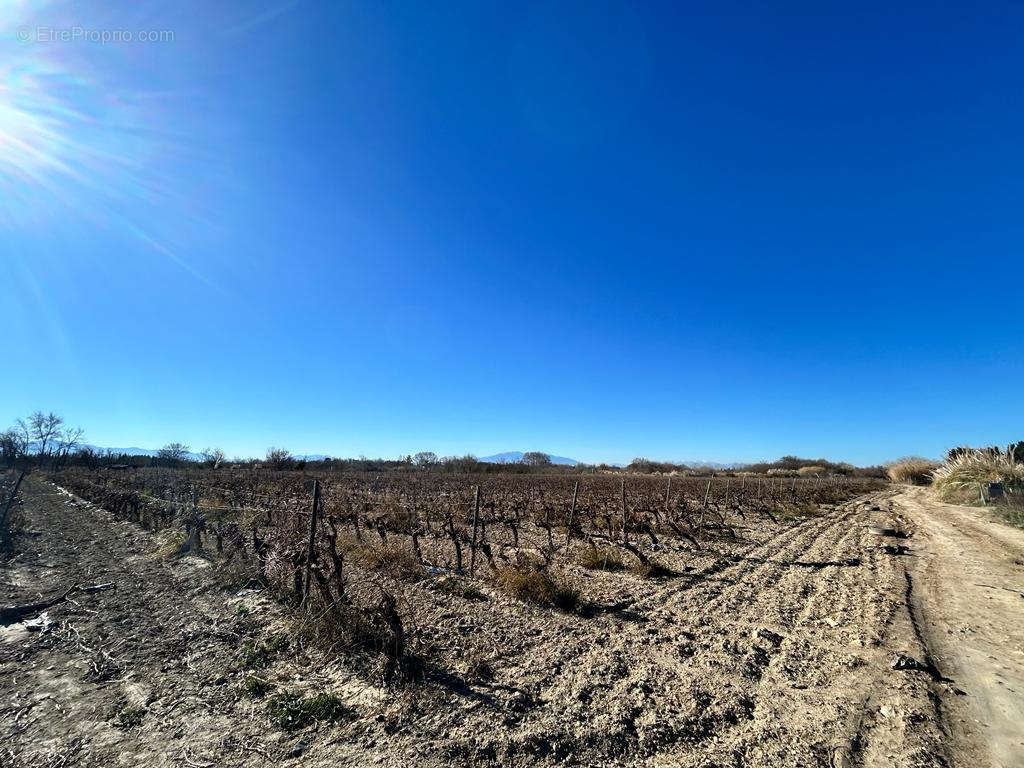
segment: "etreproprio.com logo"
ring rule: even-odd
[[[174,42],[174,30],[139,30],[107,28],[103,29],[94,29],[78,26],[67,27],[21,26],[16,31],[16,39],[22,43],[75,43],[79,42],[101,44],[167,42]]]

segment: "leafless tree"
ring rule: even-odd
[[[179,442],[173,442],[166,445],[158,451],[157,458],[164,462],[171,463],[177,463],[188,459],[189,446]]]
[[[224,451],[218,448],[205,448],[201,454],[205,462],[209,463],[212,468],[217,469],[223,464],[226,458]]]
[[[5,463],[9,467],[13,467],[18,460],[24,458],[27,453],[28,447],[28,437],[15,427],[13,427],[0,434],[0,455]]]
[[[45,414],[41,411],[36,411],[30,415],[27,427],[19,419],[19,427],[28,434],[29,438],[35,445],[39,465],[43,464],[55,442],[59,439],[64,422],[63,418],[51,412]]]
[[[71,428],[70,427],[57,434],[55,438],[56,449],[54,455],[54,463],[62,463],[67,460],[67,457],[78,448],[84,435],[84,431],[81,427]]]

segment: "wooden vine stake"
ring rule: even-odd
[[[318,479],[314,479],[307,548],[305,570],[305,575],[303,585],[302,604],[304,607],[308,597],[312,575],[312,568],[315,550],[315,540],[317,528],[318,517],[318,513],[320,502],[320,485]]]
[[[470,576],[472,579],[475,574],[475,566],[477,543],[477,535],[479,520],[480,498],[480,487],[476,484],[474,495],[474,508],[471,547]]]
[[[701,535],[703,532],[704,520],[707,509],[712,481],[709,479],[707,484],[706,491],[698,524],[698,531]]]
[[[625,480],[623,476],[621,480],[620,489],[622,516],[622,539],[624,543],[628,542],[627,529],[627,513],[625,491]]]
[[[577,498],[579,482],[577,479],[574,484],[571,506],[567,526],[567,537],[566,541],[567,549],[572,537],[572,525],[577,503]]]

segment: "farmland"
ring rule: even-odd
[[[216,470],[187,464],[178,468],[68,467],[27,475],[12,522],[11,555],[3,571],[4,602],[17,605],[28,594],[49,600],[26,619],[0,628],[0,689],[6,765],[101,765],[117,758],[135,764],[204,766],[293,764],[425,765],[946,766],[982,750],[961,686],[984,686],[973,666],[951,677],[960,649],[929,629],[924,599],[954,575],[927,550],[958,545],[920,526],[938,524],[921,496],[878,479],[749,475],[697,477],[683,475],[288,471],[236,466]],[[989,601],[983,619],[967,601],[958,614],[982,624],[999,618]]]
[[[266,586],[290,603],[319,601],[325,609],[346,600],[351,581],[365,580],[369,560],[386,576],[394,565],[412,582],[429,573],[488,579],[515,571],[555,574],[583,561],[609,561],[649,575],[668,574],[687,566],[687,556],[719,543],[737,543],[751,526],[776,526],[883,486],[880,481],[842,478],[734,478],[569,476],[356,474],[148,469],[95,471],[73,468],[53,475],[56,482],[73,493],[151,531],[184,530],[181,551],[214,552],[216,562]]]

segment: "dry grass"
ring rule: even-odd
[[[968,501],[972,502],[980,500],[979,486],[986,486],[991,483],[1002,483],[1004,487],[1024,485],[1024,463],[1016,461],[1013,455],[989,450],[966,450],[955,453],[946,463],[934,470],[933,477],[933,487],[939,497],[948,501]]]
[[[591,570],[618,571],[622,570],[627,566],[623,560],[621,553],[610,547],[590,547],[583,552],[580,558],[580,563],[582,567]]]
[[[349,550],[349,557],[356,564],[367,571],[386,575],[399,581],[414,582],[422,580],[426,575],[422,566],[413,552],[396,544],[390,544],[386,546],[376,546],[368,545],[356,546]]]
[[[670,578],[678,575],[676,572],[660,563],[651,560],[646,562],[637,564],[632,570],[638,577],[645,579],[661,579]]]
[[[926,485],[931,482],[933,473],[939,466],[936,462],[919,457],[906,457],[893,462],[887,465],[887,474],[892,482],[914,485]]]
[[[530,567],[501,569],[496,576],[497,584],[503,591],[524,602],[554,608],[571,613],[578,613],[583,610],[584,604],[578,591],[572,587],[557,582],[545,572]]]
[[[456,576],[442,576],[429,582],[425,587],[431,591],[461,598],[468,600],[486,600],[487,596],[470,579]]]
[[[461,665],[462,676],[467,682],[474,683],[488,682],[494,679],[495,673],[490,657],[478,648],[469,652],[463,659]]]
[[[828,474],[828,470],[824,467],[819,465],[803,466],[797,472],[800,477],[813,477],[824,476]]]

